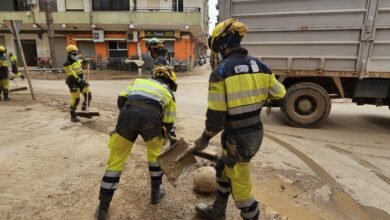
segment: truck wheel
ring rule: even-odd
[[[309,82],[302,82],[294,85],[288,88],[286,96],[284,103],[282,107],[282,111],[285,119],[287,123],[295,127],[310,128],[316,127],[323,123],[329,115],[331,107],[331,101],[329,96],[327,92],[324,88],[317,84]]]

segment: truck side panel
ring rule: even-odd
[[[294,72],[303,72],[311,76],[324,74],[335,76],[343,76],[363,78],[370,77],[369,71],[373,72],[376,77],[380,71],[380,77],[390,77],[388,73],[390,54],[390,18],[390,0],[324,0],[275,0],[271,1],[263,0],[219,0],[220,19],[231,17],[237,18],[249,26],[248,34],[241,44],[248,49],[252,55],[257,56],[265,62],[277,73],[281,75],[294,75]]]

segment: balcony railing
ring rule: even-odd
[[[167,8],[163,8],[161,7],[157,8],[153,8],[147,7],[149,8],[133,8],[132,11],[139,12],[201,12],[201,8],[199,7],[187,7],[176,9],[171,7]]]

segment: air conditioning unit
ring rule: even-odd
[[[27,0],[27,4],[30,5],[36,5],[37,4],[37,0]]]
[[[127,37],[127,42],[138,42],[138,32],[136,31],[128,31],[126,35]]]
[[[104,42],[104,30],[93,30],[92,36],[93,42]]]

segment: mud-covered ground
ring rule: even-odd
[[[265,130],[265,135],[261,149],[252,162],[254,193],[263,206],[263,219],[281,219],[283,215],[291,219],[390,219],[390,114],[388,107],[357,106],[345,100],[333,102],[332,111],[328,120],[324,125],[316,129],[300,129],[287,126],[279,110],[275,108],[269,117],[262,114]],[[116,97],[118,92],[126,87],[132,79],[102,80],[103,76],[98,76],[90,82],[93,95],[93,107],[90,111],[100,111],[101,117],[92,119],[82,119],[81,123],[73,123],[69,121],[68,108],[68,90],[62,79],[55,79],[50,76],[48,80],[38,79],[32,80],[38,101],[32,101],[28,91],[13,93],[11,102],[0,102],[0,219],[92,219],[97,205],[99,186],[109,152],[107,148],[108,133],[114,128],[118,112],[116,108]],[[211,202],[214,197],[195,194],[192,189],[191,173],[181,185],[174,189],[165,179],[164,184],[168,193],[162,202],[156,206],[149,204],[149,196],[150,186],[144,144],[140,138],[136,143],[122,176],[120,185],[115,195],[110,209],[111,219],[195,219],[194,205],[198,202]],[[200,135],[204,127],[205,112],[207,105],[207,91],[208,69],[204,67],[189,74],[180,74],[177,96],[177,134],[190,142]],[[228,210],[228,219],[239,219],[239,213],[231,199]],[[220,145],[219,136],[212,139],[211,144]],[[22,86],[27,84],[19,80],[17,85]]]

